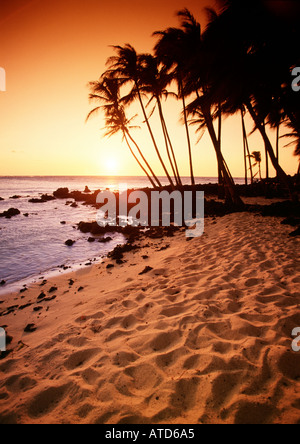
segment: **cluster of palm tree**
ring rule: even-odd
[[[297,144],[295,155],[300,155],[300,116],[299,97],[291,88],[291,71],[296,66],[300,66],[299,53],[296,47],[296,24],[277,15],[268,9],[266,0],[226,0],[219,13],[212,9],[207,9],[208,25],[203,32],[200,24],[189,10],[185,9],[177,13],[180,23],[179,28],[169,28],[153,33],[157,40],[152,54],[138,54],[131,45],[113,47],[116,54],[108,59],[107,68],[98,81],[90,83],[91,93],[90,98],[99,102],[99,106],[91,111],[88,117],[100,110],[104,111],[106,132],[108,136],[121,131],[124,140],[153,187],[160,188],[161,183],[144,154],[130,133],[132,119],[126,116],[129,106],[135,101],[139,103],[144,122],[154,147],[156,154],[170,185],[175,188],[182,186],[178,163],[165,117],[162,99],[171,95],[182,102],[182,118],[185,128],[190,169],[191,185],[195,184],[190,127],[194,126],[201,134],[207,129],[216,154],[219,174],[219,182],[224,188],[226,199],[235,204],[242,204],[222,151],[222,118],[241,113],[244,145],[245,169],[247,179],[248,163],[252,182],[254,177],[251,160],[254,156],[257,165],[261,165],[257,152],[250,154],[245,123],[246,112],[253,119],[254,131],[259,131],[266,149],[266,160],[270,160],[282,185],[293,195],[291,182],[279,163],[278,141],[280,126],[290,129],[288,136]],[[163,155],[151,125],[151,118],[156,109],[160,119],[168,165],[163,159]],[[277,145],[273,147],[268,133],[269,127],[277,129]],[[148,112],[149,104],[153,104],[152,111]]]

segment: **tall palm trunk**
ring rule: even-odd
[[[176,172],[176,174],[178,182],[179,185],[182,186],[182,183],[179,171],[178,166],[175,155],[172,143],[170,139],[169,133],[166,124],[165,119],[163,119],[164,127],[167,138],[172,155]]]
[[[157,188],[157,186],[158,185],[159,189],[161,186],[161,184],[159,180],[154,173],[150,165],[147,161],[138,145],[134,139],[133,139],[128,130],[127,129],[126,133],[128,137],[132,142],[135,146],[138,152],[149,170],[152,176],[157,183],[157,184],[156,186],[154,183],[154,187]]]
[[[269,165],[268,150],[265,142],[265,151],[266,167],[266,179],[269,180]],[[263,125],[265,133],[267,134],[266,132],[266,128],[265,121],[263,121]]]
[[[194,176],[193,167],[192,153],[190,137],[188,123],[187,116],[185,99],[183,91],[183,87],[181,78],[179,75],[178,84],[179,94],[182,98],[183,106],[183,110],[184,120],[186,131],[188,147],[189,159],[190,171],[191,181],[191,185],[194,186],[195,184],[195,180]]]
[[[216,153],[218,163],[220,167],[223,177],[225,190],[226,198],[229,202],[239,206],[244,206],[243,202],[238,194],[233,180],[220,149],[220,144],[217,138],[215,131],[211,114],[210,109],[206,107],[203,107],[202,110],[203,115]]]
[[[221,152],[221,144],[222,126],[222,111],[220,106],[219,105],[218,118],[218,141],[220,149]],[[223,184],[222,169],[218,162],[218,182],[221,187]]]
[[[139,87],[137,82],[135,82],[135,84],[137,91],[139,100],[142,110],[144,118],[154,146],[156,152],[160,162],[166,175],[171,186],[174,187],[174,184],[165,165],[163,160],[161,156],[154,137],[147,115],[141,96]]]
[[[161,104],[160,100],[158,96],[156,96],[156,99],[158,107],[161,124],[165,142],[166,150],[169,161],[175,180],[177,185],[180,186],[179,182],[175,167],[172,159],[169,147],[168,138],[167,134],[165,121],[164,118]]]
[[[151,184],[154,188],[157,188],[157,185],[156,185],[151,177],[148,172],[141,163],[136,155],[133,150],[129,142],[127,137],[129,137],[134,143],[136,147],[137,145],[130,135],[128,131],[125,131],[123,132],[124,138],[128,146],[131,153],[142,170],[145,173],[149,180]]]
[[[247,174],[248,170],[247,165],[247,157],[249,161],[249,163],[251,183],[252,185],[254,181],[252,164],[251,160],[251,156],[249,148],[248,140],[247,135],[245,122],[243,109],[241,109],[242,125],[243,136],[244,144],[245,167],[246,181],[246,186],[247,184]]]
[[[282,185],[286,187],[290,194],[290,197],[293,198],[293,189],[290,183],[286,174],[279,164],[277,160],[271,143],[265,130],[264,124],[260,120],[257,115],[250,101],[249,100],[246,104],[248,110],[254,122],[262,137],[265,144],[266,149],[272,163],[272,164],[278,175],[279,180],[281,181]]]
[[[279,164],[279,146],[280,130],[280,124],[279,122],[276,128],[276,155],[277,161]],[[278,179],[278,175],[277,173],[277,177]]]

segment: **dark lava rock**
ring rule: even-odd
[[[49,293],[52,293],[58,290],[57,287],[54,286],[50,288]]]
[[[153,270],[153,268],[148,266],[146,267],[145,268],[141,273],[138,274],[141,275],[145,274]]]
[[[268,206],[263,207],[262,211],[262,215],[265,216],[284,217],[288,218],[292,217],[299,218],[300,216],[300,203],[296,203],[289,201],[282,201],[284,202],[280,202],[274,203]]]
[[[29,213],[27,213],[23,214],[24,217],[28,218],[29,217]]]
[[[53,194],[55,198],[62,199],[69,198],[70,196],[69,189],[67,188],[60,188],[53,193]]]
[[[78,208],[78,204],[75,202],[71,204],[70,207],[73,208]]]
[[[138,247],[130,244],[126,244],[124,245],[120,245],[116,246],[114,250],[107,255],[110,258],[117,261],[122,260],[124,256],[124,253],[132,251],[138,249]]]
[[[0,286],[4,286],[6,283],[5,279],[4,281],[3,279],[0,283]]]
[[[109,264],[105,267],[108,269],[114,268],[114,264]]]
[[[65,245],[70,247],[74,245],[75,243],[75,241],[74,241],[70,239],[66,241],[65,244]]]
[[[4,201],[4,198],[0,197],[0,201]]]
[[[91,243],[95,242],[96,239],[92,237],[89,237],[88,240],[89,243]]]
[[[0,213],[0,217],[4,217],[9,219],[10,218],[18,215],[21,214],[19,210],[17,209],[12,208],[8,210],[3,212],[4,213]]]
[[[66,221],[61,221],[60,224],[62,225],[66,225]]]
[[[37,300],[41,300],[45,298],[46,296],[47,295],[43,292],[38,296]]]
[[[20,292],[21,293],[23,293],[29,290],[25,287],[21,289]]]
[[[54,196],[50,196],[50,195],[45,194],[40,197],[42,198],[34,198],[29,200],[29,203],[44,203],[50,201],[52,201],[56,199]]]
[[[43,310],[43,307],[41,306],[36,306],[38,307],[34,307],[33,311],[36,312]]]
[[[102,244],[107,243],[113,240],[112,239],[111,237],[105,237],[107,238],[103,238],[98,241],[100,243],[104,243]]]
[[[55,296],[47,297],[43,300],[47,302],[48,302],[56,299],[58,297],[54,295]]]
[[[70,279],[69,281],[69,285],[71,286],[75,285],[73,284],[75,283],[73,279]]]
[[[84,192],[85,193],[91,193],[91,190],[87,187],[89,186],[86,186]]]
[[[29,324],[25,327],[24,332],[28,333],[32,333],[32,332],[36,331],[37,327],[36,328],[35,324]]]
[[[288,225],[293,227],[300,226],[300,218],[290,217],[285,219],[280,223],[283,225]]]
[[[33,303],[28,303],[19,307],[19,310],[23,310],[33,305]]]
[[[293,237],[300,236],[300,226],[299,228],[289,234],[289,236]]]

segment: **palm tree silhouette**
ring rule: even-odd
[[[250,162],[251,162],[251,158],[254,159],[255,163],[253,165],[254,167],[258,165],[259,170],[258,172],[254,177],[259,173],[260,181],[262,181],[261,166],[262,159],[260,151],[254,151],[249,157]]]
[[[151,127],[149,121],[144,104],[142,99],[141,70],[140,58],[133,47],[129,43],[124,46],[115,46],[113,47],[118,54],[109,58],[107,62],[108,69],[105,75],[109,75],[121,80],[122,84],[132,83],[133,85],[131,92],[123,99],[124,104],[128,104],[138,98],[147,127],[157,155],[159,160],[172,188],[174,184],[163,160],[158,147]]]
[[[171,76],[167,72],[165,68],[159,66],[159,62],[157,58],[150,54],[141,54],[139,57],[141,69],[140,74],[141,91],[147,95],[151,96],[147,105],[148,107],[152,101],[155,100],[155,105],[150,115],[152,115],[156,107],[158,108],[165,144],[167,154],[173,173],[176,183],[180,187],[182,184],[177,163],[172,143],[169,134],[164,116],[162,105],[162,97],[168,97],[171,93],[166,89],[170,81]]]
[[[203,120],[208,131],[216,153],[218,168],[222,176],[227,201],[237,205],[242,206],[243,202],[238,194],[230,171],[221,151],[221,127],[219,124],[219,133],[217,137],[214,125],[214,120],[220,116],[220,104],[219,99],[216,103],[212,94],[211,83],[211,59],[214,55],[207,51],[207,43],[202,35],[199,41],[198,37],[195,53],[189,58],[189,62],[185,67],[183,81],[183,90],[186,97],[196,97],[186,107],[187,113],[193,117],[194,124],[197,119]],[[194,19],[191,13],[187,13],[187,10],[183,10],[179,14],[185,17],[185,26],[195,26]]]
[[[183,115],[186,132],[189,158],[191,180],[191,184],[195,186],[195,181],[193,169],[193,165],[191,143],[188,124],[184,90],[183,86],[184,68],[188,63],[200,41],[201,31],[200,25],[187,8],[177,14],[182,19],[181,24],[181,29],[175,28],[168,28],[163,31],[157,31],[152,35],[160,37],[154,49],[155,54],[163,65],[172,73],[172,78],[177,82],[178,97],[182,99],[183,109]]]
[[[272,123],[272,113],[276,106],[282,108],[284,103],[280,100],[283,90],[283,86],[286,82],[287,68],[289,62],[285,52],[290,53],[285,48],[286,39],[282,40],[282,33],[278,33],[279,20],[271,18],[266,10],[263,2],[228,0],[225,8],[222,13],[211,21],[206,32],[207,38],[215,55],[213,62],[212,76],[214,97],[214,102],[221,100],[223,112],[229,114],[234,114],[245,105],[255,125],[255,129],[259,131],[264,142],[267,157],[269,157],[277,173],[279,179],[287,190],[293,195],[293,190],[286,174],[279,163],[268,135],[266,126]],[[281,57],[279,62],[279,52]]]
[[[157,186],[152,178],[135,153],[131,146],[129,140],[133,143],[139,154],[152,174],[154,174],[150,166],[138,145],[130,134],[129,129],[134,127],[130,125],[133,119],[127,119],[124,109],[120,102],[120,83],[117,79],[104,77],[99,81],[89,83],[92,92],[90,95],[90,100],[100,102],[101,105],[91,110],[86,119],[87,122],[91,116],[97,113],[101,110],[103,110],[105,115],[105,123],[106,131],[105,136],[110,137],[120,132],[122,133],[123,138],[126,142],[131,153],[142,170],[147,176],[151,184],[155,189]]]
[[[248,182],[248,173],[247,158],[249,162],[249,168],[250,174],[251,184],[253,184],[253,178],[254,180],[253,173],[251,159],[250,151],[249,150],[249,146],[246,128],[245,121],[245,111],[244,106],[241,110],[242,128],[243,136],[244,152],[245,172],[245,183],[247,186]]]

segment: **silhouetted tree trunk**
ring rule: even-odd
[[[154,137],[149,121],[141,96],[138,84],[136,82],[136,86],[139,100],[142,110],[144,118],[154,146],[156,152],[160,162],[167,177],[171,186],[174,187],[174,184],[165,165],[163,160],[161,156]]]
[[[216,153],[218,164],[221,170],[224,183],[225,193],[226,198],[229,202],[239,206],[244,206],[243,202],[238,194],[233,180],[229,172],[228,168],[221,152],[220,145],[216,135],[211,114],[210,109],[206,108],[205,110],[203,106],[202,110],[209,133]]]
[[[269,156],[273,166],[277,173],[278,177],[282,184],[289,192],[292,199],[293,197],[293,189],[290,183],[286,174],[279,164],[277,160],[271,143],[265,130],[264,124],[261,122],[256,114],[254,108],[249,100],[246,104],[248,110],[254,122],[262,137],[264,141],[266,150]]]
[[[249,162],[250,175],[251,183],[252,185],[254,180],[253,176],[253,172],[251,158],[248,141],[245,123],[244,115],[244,111],[241,109],[242,124],[243,138],[244,146],[245,166],[245,182],[247,186],[248,169],[247,164],[247,158]]]
[[[188,124],[186,108],[185,98],[184,96],[182,82],[180,78],[179,81],[179,95],[183,96],[182,97],[183,107],[184,120],[186,131],[188,147],[189,157],[190,172],[191,180],[191,185],[194,186],[195,184],[195,180],[194,176],[193,167],[192,154],[190,137]]]
[[[157,186],[147,171],[141,163],[134,152],[129,142],[127,137],[131,138],[130,139],[135,145],[137,148],[137,145],[135,141],[132,138],[129,133],[124,131],[124,138],[129,148],[131,153],[142,170],[145,173],[149,180],[151,184],[154,188],[157,188]]]

